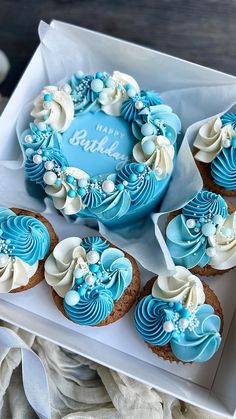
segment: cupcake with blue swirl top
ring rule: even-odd
[[[210,188],[213,191],[226,196],[236,196],[236,114],[231,112],[227,112],[220,117],[216,117],[206,122],[200,129],[194,142],[195,151],[194,152],[197,165],[204,181],[205,186]]]
[[[236,215],[235,206],[230,202],[224,200],[222,196],[213,192],[206,190],[202,190],[181,210],[174,213],[169,216],[166,231],[166,240],[168,248],[175,264],[180,265],[188,269],[197,274],[209,276],[223,273],[235,267],[236,265]]]
[[[34,213],[30,211],[14,208],[10,209],[6,208],[0,208],[0,293],[13,293],[27,290],[35,286],[44,279],[44,261],[47,254],[57,243],[57,237],[50,223],[40,214]]]
[[[59,310],[70,320],[80,325],[93,326],[104,326],[114,322],[122,317],[128,312],[135,302],[138,296],[140,283],[139,271],[136,263],[133,258],[119,249],[114,247],[104,239],[98,236],[82,238],[76,237],[70,237],[63,240],[56,246],[48,258],[45,264],[45,278],[47,282],[53,289],[53,298]]]
[[[221,336],[223,328],[223,312],[219,301],[217,297],[207,284],[201,282],[199,278],[191,273],[189,270],[181,266],[176,266],[176,270],[174,274],[160,276],[149,280],[142,292],[138,303],[135,310],[134,321],[137,332],[154,353],[166,360],[185,363],[200,362],[205,362],[212,358],[218,350],[221,342]]]

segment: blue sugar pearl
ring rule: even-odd
[[[69,174],[66,178],[66,182],[70,184],[73,184],[74,182],[74,177],[70,175]]]
[[[74,306],[79,303],[80,297],[77,291],[73,290],[69,290],[71,291],[68,291],[65,295],[64,299],[66,304],[68,304],[70,306]]]
[[[122,184],[118,184],[117,186],[117,190],[120,191],[124,190],[124,185]]]
[[[185,308],[183,308],[180,313],[182,318],[189,318],[190,317],[190,313],[189,309]]]
[[[140,164],[139,163],[136,167],[137,172],[139,173],[143,173],[144,169],[145,169],[144,165]]]
[[[174,304],[174,308],[177,312],[178,311],[182,310],[183,307],[181,303],[179,302],[178,302]]]
[[[135,173],[131,173],[129,176],[129,181],[131,182],[135,182],[137,179],[137,175]]]
[[[103,78],[103,76],[102,72],[98,71],[100,72],[96,72],[96,78],[101,79]]]
[[[74,190],[70,189],[67,193],[68,197],[73,198],[76,196],[76,192]]]
[[[79,188],[78,191],[78,195],[82,197],[84,197],[86,195],[86,191],[85,188]]]
[[[43,156],[49,156],[50,154],[51,153],[47,150],[45,150],[43,154],[45,155]]]
[[[75,278],[75,281],[76,285],[81,285],[83,282],[83,278],[81,277],[79,278]]]
[[[89,264],[89,269],[92,273],[96,273],[99,269],[99,265],[95,264],[91,264],[90,266]]]
[[[73,274],[75,278],[82,278],[83,276],[83,270],[80,268],[78,268],[74,270]]]
[[[52,96],[49,94],[45,94],[43,99],[45,100],[43,101],[50,102],[52,100]]]
[[[96,274],[98,280],[99,279],[102,277],[102,273],[99,269]]]
[[[232,147],[236,147],[236,136],[233,136],[231,140],[231,145]]]
[[[78,290],[79,294],[81,297],[85,295],[87,287],[87,286],[84,282]]]
[[[145,123],[141,128],[141,132],[143,136],[148,136],[152,135],[154,131],[154,127],[153,126],[151,123]]]
[[[9,239],[7,239],[6,242],[7,245],[11,243],[11,240]]]
[[[148,181],[150,180],[150,175],[146,175],[145,179]]]
[[[204,220],[202,224],[199,219],[199,222],[196,223],[195,227],[200,229],[202,225],[204,222]]]
[[[178,334],[175,330],[172,334],[172,338],[177,339],[178,338]]]
[[[199,223],[203,224],[205,221],[204,217],[202,217],[199,219]]]
[[[203,235],[207,236],[205,237],[213,236],[215,233],[216,229],[215,225],[209,222],[203,225],[201,230]]]
[[[33,154],[34,154],[34,150],[31,148],[27,148],[25,151],[26,156],[29,157]]]
[[[135,89],[131,87],[131,89],[130,87],[127,91],[127,95],[132,98],[132,97],[136,96],[136,92]]]
[[[154,152],[155,148],[155,145],[152,140],[146,140],[148,141],[144,141],[141,145],[142,149],[144,153],[145,154],[149,156],[150,155]]]
[[[95,92],[96,93],[97,93],[101,92],[104,86],[102,80],[101,80],[97,78],[97,79],[92,80],[91,85],[91,90]]]
[[[109,88],[114,88],[115,86],[115,82],[112,78],[108,78],[108,80],[106,82],[106,87]]]
[[[167,131],[166,135],[168,139],[172,139],[173,135],[174,134],[170,131]]]
[[[170,302],[168,303],[169,307],[174,307],[174,303],[172,302]]]
[[[55,181],[55,185],[60,186],[61,185],[61,181],[62,180],[58,179]]]
[[[125,86],[125,90],[128,91],[131,87],[132,89],[132,85],[129,83],[128,82]]]
[[[32,136],[33,141],[34,140],[38,139],[37,138],[37,137],[34,133]]]

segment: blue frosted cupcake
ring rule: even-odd
[[[70,320],[80,325],[95,326],[104,326],[114,322],[122,317],[128,312],[135,302],[139,294],[140,280],[139,271],[136,262],[132,257],[120,250],[114,247],[104,239],[98,236],[82,238],[76,237],[70,237],[63,240],[56,246],[46,261],[45,266],[45,278],[47,282],[53,289],[53,299],[59,310]]]

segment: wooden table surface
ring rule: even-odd
[[[0,48],[6,52],[11,62],[11,69],[7,79],[1,87],[1,92],[7,96],[11,93],[38,43],[37,27],[40,19],[50,22],[53,18],[85,27],[144,45],[195,62],[236,75],[236,0],[106,0],[0,0]]]

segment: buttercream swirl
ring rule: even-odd
[[[134,320],[136,329],[142,338],[147,342],[153,345],[158,345],[162,346],[170,342],[171,336],[172,338],[172,333],[166,332],[163,328],[164,323],[173,319],[174,315],[174,311],[170,308],[169,304],[165,302],[152,297],[153,296],[149,295],[145,297],[137,304],[134,316]]]
[[[38,150],[39,148],[43,147],[47,148],[48,147],[60,148],[60,143],[61,145],[62,139],[61,134],[56,131],[52,131],[51,127],[45,123],[41,123],[40,128],[34,123],[30,123],[30,129],[24,131],[21,137],[21,142],[25,150],[29,147],[34,150]]]
[[[59,183],[60,184],[48,185],[46,186],[45,190],[48,195],[52,197],[53,203],[56,209],[60,210],[66,215],[71,215],[75,214],[85,207],[84,206],[81,196],[77,194],[76,188],[74,185],[67,183],[67,182],[63,175],[62,178]],[[70,195],[70,191],[73,191],[73,195]]]
[[[85,248],[86,253],[92,250],[96,251],[99,253],[101,253],[109,247],[109,244],[100,237],[98,236],[90,236],[92,237],[87,237],[82,239],[81,246]]]
[[[173,354],[179,359],[184,362],[204,362],[209,360],[219,348],[221,341],[220,332],[220,326],[221,322],[219,316],[215,315],[213,307],[209,305],[205,304],[198,307],[195,313],[196,317],[200,324],[192,330],[186,329],[185,333],[181,334],[178,340],[174,338],[171,339],[170,343]]]
[[[222,149],[224,147],[225,141],[230,141],[235,134],[233,129],[230,124],[222,126],[221,118],[217,117],[218,118],[212,119],[203,125],[200,129],[194,142],[194,146],[199,150],[195,156],[196,159],[205,163],[209,163],[213,161],[217,155]]]
[[[209,243],[213,248],[214,253],[210,260],[210,265],[216,269],[223,270],[232,268],[236,266],[236,212],[234,212],[226,218],[222,224],[217,227],[216,232],[213,236],[209,237]]]
[[[148,91],[141,90],[141,91],[140,95],[145,98],[145,103],[147,103],[147,106],[153,106],[158,105],[163,103],[163,101],[160,95],[155,91],[154,90]]]
[[[202,283],[200,279],[196,276],[191,274],[189,270],[184,267],[180,266],[176,266],[176,273],[172,275],[159,275],[153,285],[152,292],[152,296],[158,299],[168,302],[180,302],[191,311],[195,310],[199,306],[197,305],[203,304],[205,300],[205,296]]]
[[[96,188],[90,187],[87,191],[85,195],[83,197],[83,202],[86,207],[91,208],[96,208],[101,204],[103,200],[103,196],[101,192],[101,191]]]
[[[203,218],[205,221],[212,218],[215,215],[220,215],[225,219],[228,214],[228,206],[225,200],[220,195],[206,190],[203,190],[198,193],[196,197],[187,204],[182,210],[183,216],[193,219],[197,219]]]
[[[15,256],[32,266],[38,261],[43,259],[49,250],[50,244],[50,237],[48,232],[46,228],[43,223],[36,219],[30,216],[13,216],[8,218],[1,223],[2,236],[1,237],[2,239],[10,241],[11,253],[12,256]]]
[[[130,284],[132,280],[132,265],[130,261],[126,258],[121,250],[113,248],[109,248],[104,250],[101,256],[101,265],[104,271],[108,272],[108,277],[102,281],[106,288],[110,290],[112,294],[114,300],[119,300],[125,290]]]
[[[95,77],[91,75],[87,75],[73,74],[71,78],[68,82],[71,88],[71,96],[74,104],[75,116],[77,116],[85,112],[91,111],[96,102],[98,96],[91,88],[91,83],[94,78]]]
[[[236,190],[236,147],[231,147],[229,148],[223,148],[221,151],[211,163],[211,174],[213,179],[215,183],[222,187],[226,190]]]
[[[7,293],[19,287],[24,286],[28,284],[30,278],[34,275],[37,270],[38,266],[38,262],[36,262],[31,266],[18,257],[5,256],[6,262],[4,265],[0,267],[0,293]]]
[[[222,125],[223,126],[228,125],[230,124],[235,132],[236,130],[236,114],[231,112],[226,112],[228,113],[223,114],[220,119],[221,119]]]
[[[64,308],[66,313],[72,321],[81,325],[88,325],[95,326],[108,317],[112,310],[114,305],[112,295],[112,293],[102,285],[99,285],[91,289],[87,289],[85,295],[81,296],[79,301],[76,305],[72,306],[68,305],[64,299]]]
[[[43,177],[46,171],[45,164],[47,161],[51,161],[55,171],[55,168],[59,170],[64,166],[68,166],[68,163],[65,157],[61,152],[60,149],[54,148],[47,148],[47,150],[41,150],[41,154],[39,154],[39,150],[31,154],[27,159],[25,163],[25,171],[27,176],[30,180],[43,185],[44,183]],[[38,163],[33,162],[34,156],[40,157],[41,161]]]
[[[10,216],[14,216],[16,215],[13,211],[9,209],[4,207],[0,207],[0,223]]]
[[[102,203],[95,208],[93,208],[93,212],[107,220],[112,220],[116,218],[120,218],[127,213],[130,207],[131,203],[131,199],[129,193],[124,189],[120,191],[116,190],[114,193],[107,196],[102,202]]]
[[[175,152],[174,147],[166,137],[159,135],[160,136],[153,135],[144,137],[141,142],[136,144],[133,149],[133,156],[135,161],[149,166],[156,173],[159,178],[163,178],[172,173],[173,167],[173,161]],[[145,144],[153,144],[153,152],[145,152]]]
[[[186,221],[187,220],[184,215],[180,214],[170,221],[168,225],[166,230],[167,240],[167,245],[169,249],[171,255],[176,265],[180,265],[190,269],[198,265],[203,268],[209,261],[210,257],[206,254],[206,250],[208,242],[207,237],[202,233],[201,229],[196,228],[198,230],[188,228]]]
[[[136,102],[139,101],[141,101],[143,106],[147,106],[148,105],[148,101],[145,96],[135,95],[134,97],[126,99],[122,104],[121,109],[121,115],[125,121],[129,122],[133,121],[138,117],[139,111],[136,106]]]
[[[74,107],[72,99],[70,94],[56,86],[46,86],[41,94],[35,99],[34,103],[34,107],[31,114],[35,119],[35,125],[39,122],[45,122],[50,125],[52,129],[61,132],[65,132],[69,127],[73,119],[74,115]]]

